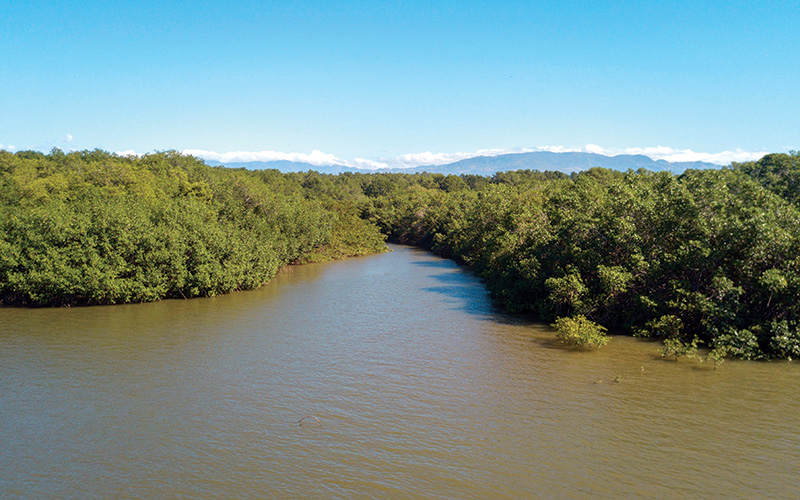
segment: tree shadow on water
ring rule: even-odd
[[[414,261],[410,263],[415,266],[424,267],[439,268],[456,269],[460,269],[465,270],[464,268],[459,266],[456,262],[446,259],[442,258],[438,260],[434,260]]]
[[[531,339],[533,343],[541,347],[548,349],[552,349],[572,351],[576,351],[580,350],[573,347],[568,346],[563,343],[555,337],[535,337]]]
[[[460,310],[489,321],[497,323],[512,325],[541,325],[542,321],[529,314],[511,314],[503,311],[492,298],[482,278],[469,269],[449,259],[441,258],[435,260],[412,261],[413,265],[426,268],[442,270],[441,272],[431,273],[428,277],[441,282],[442,286],[433,286],[421,288],[422,291],[445,295],[452,299],[452,302],[461,301],[463,305],[450,308],[454,310]]]
[[[437,286],[431,286],[420,288],[421,291],[439,294],[447,297],[447,303],[451,304],[450,310],[458,310],[468,313],[481,319],[501,324],[519,326],[542,325],[542,322],[530,314],[512,314],[503,311],[492,298],[482,283],[474,281],[466,281],[456,278],[449,278],[445,276],[435,278],[445,283]]]
[[[462,272],[443,272],[441,273],[432,274],[427,276],[441,282],[451,284],[466,286],[479,286],[485,291],[485,286],[480,278],[474,274]]]
[[[448,296],[449,297],[455,299],[467,300],[471,302],[479,302],[484,305],[488,302],[488,298],[484,290],[476,290],[475,287],[464,285],[443,285],[441,286],[435,286],[425,287],[420,290],[427,292],[431,292]]]
[[[436,261],[418,261],[411,263],[416,266],[441,270],[441,272],[428,274],[428,276],[437,280],[450,283],[462,283],[469,285],[477,282],[482,283],[482,279],[470,269],[460,265],[451,260],[444,259]]]
[[[420,289],[421,291],[439,294],[445,296],[448,304],[452,304],[451,310],[462,311],[481,318],[495,321],[499,318],[499,314],[491,303],[485,290],[477,288],[474,284],[464,283],[466,284],[458,284],[435,286],[424,287]]]

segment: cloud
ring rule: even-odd
[[[426,165],[442,165],[479,156],[496,156],[504,154],[532,152],[540,149],[524,148],[515,148],[513,149],[482,149],[472,152],[440,153],[427,152],[406,154],[393,158],[382,158],[381,161],[395,168],[409,168]]]
[[[136,157],[141,156],[132,150],[127,150],[125,151],[116,151],[115,154],[122,157]]]
[[[273,151],[237,151],[222,153],[204,150],[186,149],[182,153],[192,155],[203,159],[215,161],[225,164],[230,163],[262,161],[287,161],[308,163],[317,166],[343,166],[368,170],[374,170],[384,168],[409,168],[424,165],[441,165],[481,155],[492,156],[514,152],[522,152],[533,151],[529,149],[484,149],[473,152],[451,153],[436,153],[428,152],[407,154],[396,157],[372,159],[358,158],[347,160],[339,158],[333,154],[315,150],[310,153],[288,153]]]
[[[592,144],[587,144],[582,150],[582,152],[598,154],[605,155],[609,155],[605,152],[608,151],[604,148],[600,146]]]
[[[594,145],[587,145],[583,150],[590,152],[611,156],[615,156],[620,154],[643,155],[656,160],[664,160],[670,162],[691,162],[700,161],[723,165],[728,165],[732,162],[757,161],[769,152],[761,151],[754,152],[739,150],[711,153],[696,152],[690,149],[676,149],[662,146],[616,149],[609,149]]]
[[[13,145],[6,145],[0,144],[0,150],[12,151],[16,149],[17,148]]]
[[[394,158],[382,158],[381,161],[395,168],[409,168],[432,165],[437,166],[480,156],[497,156],[507,154],[514,154],[544,151],[557,153],[566,152],[594,152],[602,147],[589,145],[585,147],[543,146],[520,148],[508,148],[480,149],[473,152],[441,153],[435,153],[429,152],[405,154]]]
[[[412,153],[403,155],[387,160],[399,167],[412,167],[422,165],[440,165],[454,162],[472,157],[477,156],[477,153],[441,153],[423,152],[421,153]]]
[[[543,146],[509,149],[484,149],[471,153],[423,153],[402,155],[396,158],[394,163],[400,163],[398,166],[440,165],[478,156],[495,156],[505,154],[533,152],[544,151],[557,153],[570,152],[581,152],[599,154],[607,156],[614,156],[623,154],[647,156],[655,160],[664,160],[670,162],[691,162],[700,161],[722,165],[728,165],[732,162],[756,161],[770,152],[764,151],[744,151],[739,149],[714,153],[696,152],[690,149],[678,149],[662,146],[626,148],[607,148],[594,144],[588,144],[580,147],[568,146]],[[392,160],[383,160],[390,164]]]
[[[714,153],[696,152],[690,149],[677,149],[663,146],[624,148],[608,148],[594,144],[587,144],[583,146],[541,146],[521,148],[481,149],[471,152],[439,153],[430,152],[410,153],[394,157],[372,159],[358,158],[351,160],[342,159],[330,153],[314,150],[310,153],[288,153],[273,151],[237,151],[222,153],[203,150],[184,150],[183,153],[222,163],[283,161],[302,162],[317,166],[342,166],[368,170],[387,168],[409,168],[432,165],[437,166],[479,156],[496,156],[506,154],[536,152],[543,151],[556,153],[573,152],[583,152],[614,156],[622,154],[643,155],[656,160],[665,160],[671,162],[687,162],[702,161],[726,166],[732,162],[756,161],[768,153],[737,150]],[[117,152],[120,156],[137,155],[134,151]]]
[[[350,166],[357,168],[367,169],[372,170],[384,168],[390,168],[389,164],[383,162],[360,158],[355,158],[352,162],[348,162]]]
[[[338,158],[334,155],[317,150],[313,150],[310,154],[304,153],[287,153],[272,151],[260,151],[256,152],[238,151],[223,153],[219,153],[211,151],[197,150],[184,150],[183,153],[209,160],[217,161],[223,163],[248,162],[261,161],[265,162],[270,161],[283,161],[302,162],[311,164],[315,166],[347,166],[348,162]]]

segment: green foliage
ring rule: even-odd
[[[468,266],[484,280],[493,299],[507,311],[533,313],[548,321],[582,314],[606,328],[691,345],[695,338],[725,356],[755,359],[799,356],[800,301],[800,153],[780,154],[718,170],[688,171],[678,177],[668,172],[618,172],[596,168],[568,176],[557,172],[507,171],[490,177],[431,174],[341,174],[258,172],[208,167],[196,159],[169,151],[130,159],[99,150],[67,153],[55,149],[49,154],[0,151],[0,303],[41,305],[100,304],[210,295],[261,285],[283,265],[383,251],[383,238],[424,247]]]
[[[564,311],[568,313],[574,311],[579,311],[583,309],[583,298],[588,293],[588,289],[583,282],[579,274],[575,269],[568,274],[560,278],[552,277],[545,279],[545,284],[550,290],[549,299],[559,311]]]
[[[285,264],[330,259],[381,251],[385,248],[378,228],[360,218],[355,196],[343,195],[349,201],[333,202],[329,192],[309,190],[294,178],[275,172],[253,172],[208,167],[198,160],[171,151],[138,157],[122,157],[99,150],[68,153],[55,150],[50,154],[0,152],[0,304],[57,305],[103,304],[150,301],[168,297],[210,296],[263,285]],[[344,191],[344,186],[331,186],[331,192]],[[362,192],[359,184],[351,192]]]
[[[768,356],[761,350],[759,339],[756,333],[760,328],[742,329],[737,330],[733,329],[728,330],[715,336],[713,340],[715,346],[725,350],[726,354],[743,359],[762,359]],[[773,357],[779,357],[779,353],[774,353]]]
[[[790,321],[783,320],[772,322],[769,326],[769,334],[770,338],[769,349],[779,357],[791,359],[800,357],[800,332],[797,321]]]
[[[730,169],[689,171],[679,176],[667,172],[590,170],[570,175],[521,171],[500,173],[483,181],[463,176],[466,186],[445,182],[447,176],[399,174],[366,181],[364,192],[369,195],[361,216],[377,225],[392,240],[418,245],[466,264],[484,279],[493,298],[509,312],[532,312],[546,320],[579,314],[590,317],[603,326],[639,335],[672,338],[690,345],[693,338],[725,350],[726,355],[755,359],[790,356],[793,335],[769,334],[774,322],[800,320],[800,262],[800,211],[795,205],[792,171],[800,171],[797,153],[768,157],[757,165],[740,165]]]
[[[707,359],[713,362],[715,371],[718,367],[718,366],[724,362],[726,356],[729,354],[727,348],[717,346],[710,351],[707,355]]]
[[[633,274],[621,266],[605,266],[601,264],[597,268],[597,276],[602,290],[612,298],[621,294],[625,293],[628,289],[630,283],[633,279]]]
[[[552,326],[556,331],[557,338],[563,343],[567,345],[576,347],[597,348],[604,346],[610,340],[606,333],[607,329],[587,319],[585,316],[580,315],[572,317],[558,317]]]
[[[681,357],[697,357],[697,350],[698,344],[702,342],[695,336],[690,342],[685,342],[678,338],[668,338],[664,339],[664,345],[661,351],[661,355],[665,357],[670,356],[674,356],[676,361]]]
[[[650,337],[673,338],[678,338],[683,327],[683,321],[675,315],[663,315],[657,319],[651,320],[645,324],[645,328],[637,332],[637,336]]]
[[[795,204],[800,203],[800,152],[794,150],[788,154],[768,154],[758,161],[736,164],[732,165],[735,169],[742,172],[755,179],[768,189]]]

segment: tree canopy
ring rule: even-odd
[[[359,218],[353,201],[344,204],[307,196],[299,179],[270,171],[256,172],[209,167],[193,157],[167,152],[136,157],[122,157],[98,150],[70,153],[55,150],[48,155],[32,152],[0,153],[0,300],[6,304],[47,305],[108,304],[157,300],[168,297],[208,296],[261,286],[286,264],[382,251],[384,238],[373,226]]]
[[[483,278],[496,303],[507,311],[534,313],[544,321],[567,325],[561,318],[577,318],[612,332],[668,339],[675,345],[697,342],[726,355],[755,359],[800,356],[800,232],[800,155],[796,153],[767,155],[761,160],[716,170],[691,170],[679,175],[641,170],[622,172],[596,168],[567,176],[556,172],[514,171],[488,177],[433,174],[355,174],[327,175],[314,172],[283,174],[275,170],[251,171],[206,166],[200,160],[171,151],[137,157],[122,157],[99,150],[67,153],[56,150],[46,155],[38,152],[0,153],[0,300],[5,304],[40,305],[107,304],[210,295],[260,286],[284,265],[382,251],[384,238],[420,246],[468,266]]]

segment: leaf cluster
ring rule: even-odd
[[[571,317],[559,317],[552,326],[556,331],[556,337],[563,343],[569,346],[591,348],[598,348],[603,346],[608,343],[609,339],[605,328],[589,320],[581,315]]]

